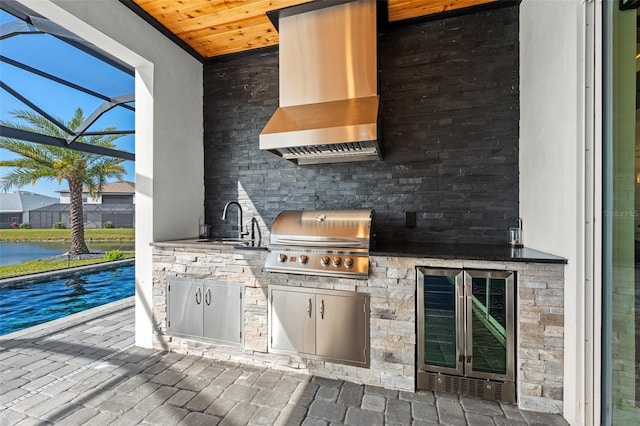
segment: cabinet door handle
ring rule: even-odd
[[[321,302],[320,311],[321,319],[324,319],[324,299],[322,299]]]
[[[307,308],[306,310],[307,312],[309,317],[311,318],[312,308],[312,302],[310,297],[308,300]]]
[[[195,299],[197,304],[199,305],[201,303],[202,299],[202,297],[201,288],[198,288],[195,295]]]
[[[212,289],[208,288],[205,294],[205,303],[208,305],[210,305],[212,300],[211,297],[211,290]]]

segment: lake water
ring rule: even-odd
[[[19,263],[30,260],[63,254],[69,250],[70,246],[70,242],[0,242],[0,266],[2,266]],[[97,243],[88,243],[89,251],[104,252],[116,249],[125,250],[134,250],[134,242],[101,242]]]

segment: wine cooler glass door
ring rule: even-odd
[[[461,270],[453,269],[418,268],[418,275],[418,331],[419,335],[418,354],[418,368],[425,371],[462,375],[464,366],[464,321],[457,320],[464,315],[463,274]]]
[[[466,317],[466,348],[465,369],[467,376],[505,381],[513,379],[513,367],[514,309],[513,305],[514,279],[514,274],[510,272],[498,271],[482,271],[466,270],[465,275]]]

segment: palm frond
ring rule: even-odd
[[[93,195],[100,193],[108,178],[114,178],[122,179],[126,169],[120,164],[126,160],[78,151],[71,149],[46,145],[40,145],[4,137],[0,137],[0,147],[8,150],[20,156],[20,158],[0,162],[0,166],[16,168],[5,176],[8,186],[23,186],[41,179],[56,179],[59,183],[63,180],[81,182],[88,188]],[[1,120],[1,124],[18,129],[44,134],[65,139],[68,135],[57,126],[39,114],[26,110],[16,110],[12,112],[13,118],[22,120],[28,124],[13,121]],[[78,138],[77,143],[84,143],[113,149],[117,147],[113,141],[125,135],[93,135]],[[74,130],[84,122],[84,115],[81,108],[76,108],[73,118],[66,125],[69,129]],[[102,130],[107,131],[115,130],[112,125]],[[59,122],[63,123],[62,119],[56,118]]]
[[[53,160],[51,149],[50,151],[47,146],[27,142],[19,141],[3,137],[0,137],[0,147],[23,157],[28,158],[41,165],[44,167],[50,167]]]
[[[28,124],[22,124],[22,123],[9,120],[2,120],[0,123],[6,126],[33,132],[35,128],[37,134],[38,133],[45,134],[51,136],[65,138],[68,134],[58,127],[58,126],[39,114],[29,110],[14,110],[10,112],[13,118],[24,121]],[[58,117],[53,117],[60,123],[65,123],[64,120]]]
[[[3,176],[2,190],[7,191],[14,187],[19,188],[30,184],[34,184],[37,181],[42,179],[47,180],[55,180],[56,176],[50,173],[47,173],[46,169],[40,169],[36,171],[17,169],[8,173]]]

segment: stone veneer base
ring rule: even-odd
[[[205,356],[215,359],[288,370],[399,390],[415,391],[416,315],[416,266],[508,270],[517,272],[516,384],[519,408],[552,413],[562,413],[564,328],[564,264],[453,260],[423,258],[371,256],[369,280],[362,280],[269,273],[264,270],[265,250],[239,250],[229,247],[210,245],[202,248],[187,244],[171,243],[156,243],[153,250],[153,288],[154,348]],[[370,368],[348,366],[298,357],[268,353],[268,286],[274,284],[361,292],[370,294],[370,353],[371,357]],[[219,280],[244,286],[244,348],[235,348],[166,334],[166,287],[169,278],[175,276]]]

